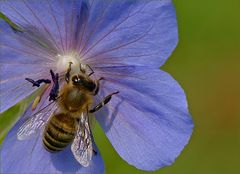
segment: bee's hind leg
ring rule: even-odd
[[[89,111],[91,113],[93,113],[97,111],[105,105],[110,101],[112,96],[119,93],[119,91],[115,91],[117,92],[114,92],[105,97],[102,101],[103,102],[101,102],[94,107],[94,108]]]
[[[96,155],[98,154],[96,150],[93,149],[93,154]]]

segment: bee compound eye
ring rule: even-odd
[[[77,76],[73,76],[72,79],[73,82],[78,82],[79,80]]]

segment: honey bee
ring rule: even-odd
[[[20,128],[17,135],[19,140],[25,140],[35,135],[39,131],[43,129],[42,138],[43,145],[47,151],[52,153],[61,151],[72,143],[71,150],[75,158],[82,166],[87,167],[90,163],[92,157],[95,151],[92,144],[92,136],[89,119],[89,114],[97,111],[111,100],[112,95],[118,94],[118,91],[114,92],[105,97],[103,100],[92,109],[91,108],[93,101],[93,96],[97,95],[99,88],[99,81],[104,79],[94,80],[90,77],[94,72],[90,66],[86,65],[84,69],[80,63],[80,72],[75,74],[71,75],[71,61],[65,77],[66,83],[59,89],[58,79],[59,80],[58,74],[54,74],[52,70],[50,71],[53,83],[49,99],[54,101],[29,118]],[[45,81],[49,84],[49,81],[45,79],[41,79],[37,81],[27,78],[28,81],[38,86],[37,82],[41,83]],[[87,74],[86,67],[90,68],[91,73]]]

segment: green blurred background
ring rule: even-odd
[[[195,124],[193,135],[188,145],[173,165],[150,173],[163,174],[231,174],[240,173],[240,0],[230,0],[226,1],[220,0],[202,0],[198,1],[190,0],[178,1],[174,1],[176,8],[179,26],[179,45],[162,69],[170,73],[183,87],[187,95],[189,105],[189,109],[193,117]],[[137,174],[143,174],[148,172],[138,170],[130,166],[121,159],[114,150],[100,128],[97,124],[94,130],[95,138],[105,162],[106,168],[106,174],[120,174],[124,173]],[[0,118],[0,139],[4,135],[11,125],[16,119],[16,112],[22,112],[22,106],[26,104],[22,104],[21,108],[19,105],[7,112]]]

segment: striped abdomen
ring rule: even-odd
[[[51,152],[55,152],[63,150],[66,146],[72,142],[75,136],[75,134],[77,130],[77,121],[69,115],[61,113],[59,113],[54,115],[53,115],[49,120],[45,128],[43,135],[43,142],[44,146],[47,150]]]

